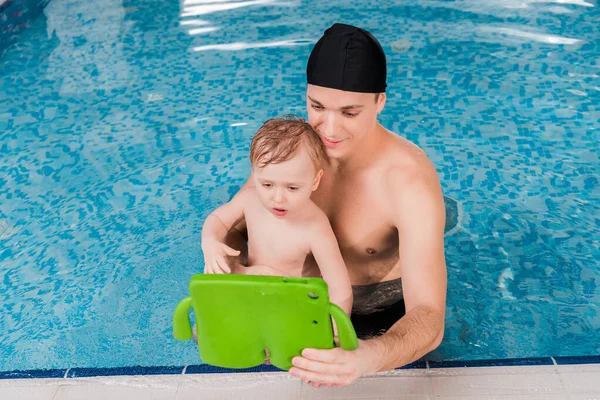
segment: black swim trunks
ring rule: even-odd
[[[384,333],[402,317],[405,313],[405,304],[403,294],[401,278],[397,279],[368,285],[359,285],[353,286],[354,301],[351,318],[358,337],[361,339],[366,339],[378,336]]]

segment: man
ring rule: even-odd
[[[322,384],[330,386],[343,386],[351,383],[361,376],[396,368],[414,361],[437,347],[443,338],[446,291],[446,272],[443,241],[445,218],[444,202],[436,171],[421,149],[383,127],[376,121],[386,102],[386,59],[380,44],[369,32],[349,25],[335,24],[325,32],[312,51],[307,66],[307,96],[308,120],[324,142],[331,163],[325,167],[321,184],[311,198],[327,214],[337,239],[353,285],[354,299],[352,319],[361,340],[356,351],[305,349],[301,357],[294,358],[290,373],[318,387]],[[228,243],[239,249],[240,239],[232,230]],[[314,273],[314,261],[309,257],[305,264],[306,275]]]

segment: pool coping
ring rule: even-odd
[[[199,365],[173,366],[152,366],[148,367],[138,366],[99,368],[84,368],[80,367],[72,368],[27,370],[0,371],[0,379],[76,378],[107,376],[143,376],[160,375],[213,374],[267,372],[286,372],[271,365],[261,365],[256,367],[241,369],[230,369],[204,364]],[[600,355],[595,356],[568,356],[502,359],[479,360],[418,361],[396,369],[398,370],[409,369],[463,368],[482,367],[533,366],[569,365],[586,364],[600,364]]]

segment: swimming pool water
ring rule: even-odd
[[[600,10],[593,0],[427,1],[400,4],[390,1],[323,2],[270,0],[242,1],[155,1],[15,0],[0,10],[0,371],[15,369],[195,364],[200,360],[192,343],[175,342],[171,334],[171,316],[176,303],[186,295],[188,279],[204,268],[199,242],[201,224],[210,211],[233,195],[249,174],[247,155],[251,136],[266,118],[293,112],[304,116],[305,64],[313,43],[333,21],[356,24],[372,31],[380,40],[388,56],[388,104],[379,118],[383,125],[421,146],[437,167],[445,195],[458,204],[458,224],[446,234],[446,253],[449,277],[446,339],[429,359],[477,359],[600,354],[600,148]]]

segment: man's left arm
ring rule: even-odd
[[[399,240],[400,267],[406,311],[406,315],[395,324],[382,336],[373,340],[386,351],[378,370],[382,371],[396,368],[417,360],[439,346],[443,337],[446,300],[447,278],[444,251],[445,206],[439,182],[435,170],[428,162],[426,167],[417,175],[410,178],[408,182],[395,182],[391,175],[388,180],[391,198],[398,199],[398,207],[393,207],[391,216],[398,230]]]
[[[406,175],[391,170],[385,182],[387,190],[386,197],[390,206],[390,217],[398,230],[399,238],[400,270],[407,313],[383,335],[373,339],[359,342],[359,349],[350,352],[337,348],[329,350],[305,349],[302,357],[293,358],[294,367],[289,371],[294,375],[317,386],[321,384],[340,386],[350,384],[361,376],[396,368],[417,360],[438,346],[443,336],[447,281],[444,251],[445,208],[439,182],[434,168],[430,164],[416,175],[398,182],[396,177]]]

